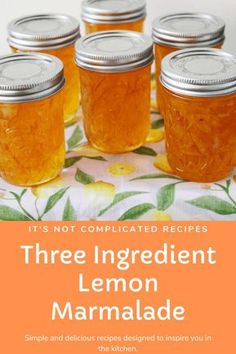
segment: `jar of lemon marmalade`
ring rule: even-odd
[[[225,36],[224,37],[225,23],[221,18],[209,14],[199,13],[175,13],[157,18],[153,23],[153,36],[155,51],[156,74],[157,80],[157,96],[159,96],[158,92],[160,69],[162,59],[167,55],[177,50],[190,48],[191,47],[210,47],[221,48],[224,42]],[[158,102],[159,108],[161,111],[161,97],[158,97]]]
[[[146,0],[84,0],[82,3],[82,18],[85,24],[86,32],[87,33],[110,30],[128,30],[132,31],[143,32],[144,28],[144,23],[146,15]]]
[[[112,153],[116,154],[132,151],[140,147],[144,143],[150,128],[150,91],[151,65],[153,61],[153,44],[151,40],[148,36],[136,32],[126,31],[106,31],[88,35],[80,39],[76,45],[76,62],[80,69],[82,103],[85,131],[88,139],[94,147],[106,153]]]
[[[74,60],[74,43],[80,36],[80,27],[78,21],[74,18],[70,16],[61,14],[39,14],[16,19],[9,24],[8,29],[9,35],[8,40],[13,52],[41,52],[57,56],[57,57],[63,61],[66,79],[65,93],[64,120],[66,125],[70,125],[76,121],[76,116],[79,106],[79,85],[78,72]]]
[[[169,55],[162,61],[162,69],[160,78],[165,119],[167,150],[169,162],[174,172],[186,180],[200,182],[212,182],[226,178],[232,171],[236,164],[236,56],[226,53],[219,49],[208,49],[200,48],[178,51]]]
[[[63,70],[63,63],[55,57],[42,54],[14,54],[0,57],[0,176],[12,184],[23,186],[32,186],[46,182],[56,177],[60,172],[63,167],[65,155],[64,140],[63,101],[63,89],[65,81]]]

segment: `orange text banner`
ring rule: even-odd
[[[175,354],[232,354],[236,352],[234,336],[235,322],[235,269],[236,223],[149,223],[143,222],[121,223],[103,222],[49,223],[2,222],[0,226],[1,240],[1,352],[5,354],[62,354],[116,352]]]

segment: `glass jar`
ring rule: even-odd
[[[85,24],[86,34],[100,31],[115,30],[128,30],[132,31],[143,32],[144,28],[144,23],[146,15],[146,0],[84,0],[82,3],[82,18]]]
[[[77,119],[76,115],[78,111],[80,100],[80,93],[78,71],[74,62],[74,43],[80,36],[80,27],[78,21],[74,18],[68,15],[46,14],[42,14],[19,18],[11,22],[8,27],[8,31],[9,35],[8,40],[13,52],[42,52],[56,56],[63,61],[64,65],[66,80],[65,92],[64,117],[65,125],[73,124]]]
[[[150,128],[150,93],[151,65],[153,61],[153,45],[151,40],[148,36],[136,32],[122,31],[107,31],[88,35],[79,40],[76,45],[76,62],[80,69],[82,104],[85,131],[88,139],[95,148],[106,153],[112,153],[116,154],[132,151],[140,147],[144,143]]]
[[[56,177],[63,168],[65,156],[64,137],[63,106],[63,89],[65,82],[63,68],[63,63],[58,59],[52,56],[41,54],[27,54],[21,53],[0,57],[0,176],[12,184],[23,186],[32,186],[46,182]]]
[[[164,58],[160,78],[165,119],[166,139],[166,144],[168,159],[174,173],[187,180],[199,182],[213,182],[226,178],[232,171],[236,164],[236,57],[219,49],[212,49],[201,48],[178,51]]]
[[[225,36],[224,37],[225,23],[221,18],[209,14],[197,13],[175,13],[157,18],[153,23],[153,36],[155,51],[156,77],[157,79],[157,93],[159,110],[161,111],[161,99],[159,89],[159,81],[161,62],[165,56],[177,50],[195,47],[208,47],[221,48],[224,42]]]

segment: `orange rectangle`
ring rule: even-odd
[[[48,223],[7,222],[0,224],[0,230],[2,238],[1,259],[2,282],[1,287],[1,352],[5,354],[82,353],[117,352],[203,354],[233,354],[235,350],[234,332],[235,298],[235,235],[236,223],[147,223],[143,222],[125,223],[100,222]],[[103,320],[99,319],[99,311],[94,310],[94,319],[82,320],[77,311],[80,307],[85,308],[88,319],[91,307],[104,308],[105,306],[118,308],[121,317],[117,321],[114,314],[109,321],[105,315]],[[126,306],[133,308],[134,320],[124,320],[122,315]],[[145,320],[144,315],[146,306],[154,308],[155,320]],[[163,312],[165,320],[158,318],[158,309],[166,304],[170,306],[170,313]],[[176,307],[184,307],[184,320],[177,320],[174,315]],[[71,308],[72,318],[69,309],[63,319],[60,319],[58,307],[62,313],[67,308]],[[121,279],[115,286],[112,280]],[[102,261],[106,251],[106,265]],[[111,280],[109,289],[107,280]],[[56,314],[53,320],[53,308]]]

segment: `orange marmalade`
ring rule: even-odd
[[[84,0],[82,4],[82,18],[85,24],[86,33],[91,33],[100,31],[115,30],[127,30],[132,31],[143,32],[144,28],[144,23],[146,15],[146,0]]]
[[[236,57],[217,49],[208,49],[200,48],[178,51],[169,55],[163,60],[160,80],[162,101],[165,119],[166,139],[166,145],[169,162],[175,174],[189,181],[204,182],[213,182],[226,178],[232,171],[236,164]]]
[[[64,119],[65,125],[69,125],[75,122],[80,100],[79,93],[80,89],[79,84],[79,78],[78,71],[74,62],[74,44],[80,35],[79,22],[71,16],[63,15],[49,15],[43,14],[41,15],[29,16],[18,19],[11,22],[8,28],[9,34],[9,42],[13,52],[41,52],[56,56],[63,61],[65,70],[66,82],[64,98]]]
[[[113,30],[126,30],[139,32],[143,32],[144,30],[144,20],[140,20],[140,21],[125,23],[109,23],[105,24],[101,23],[102,24],[96,24],[85,22],[85,26],[86,32],[87,34],[95,32]]]
[[[46,182],[56,177],[63,168],[65,155],[64,138],[63,105],[63,93],[62,89],[65,83],[63,71],[63,65],[60,60],[52,56],[37,54],[16,54],[5,56],[0,58],[0,166],[0,176],[13,184],[23,186],[32,186]]]
[[[166,55],[178,50],[193,47],[204,47],[221,48],[224,42],[225,36],[224,38],[225,23],[218,17],[207,14],[199,13],[176,13],[174,14],[170,14],[156,19],[153,23],[153,39],[155,43],[155,53],[156,75],[158,81],[159,81],[161,62]],[[160,92],[158,92],[158,82],[157,83],[157,92],[159,109],[161,110],[160,96]]]
[[[97,149],[107,153],[117,154],[132,151],[138,148],[145,142],[150,126],[150,89],[151,67],[153,56],[152,41],[145,35],[136,32],[122,31],[112,31],[108,32],[99,32],[95,34],[88,35],[78,41],[76,45],[76,61],[80,69],[82,104],[82,108],[84,116],[84,126],[87,137],[91,144]]]

